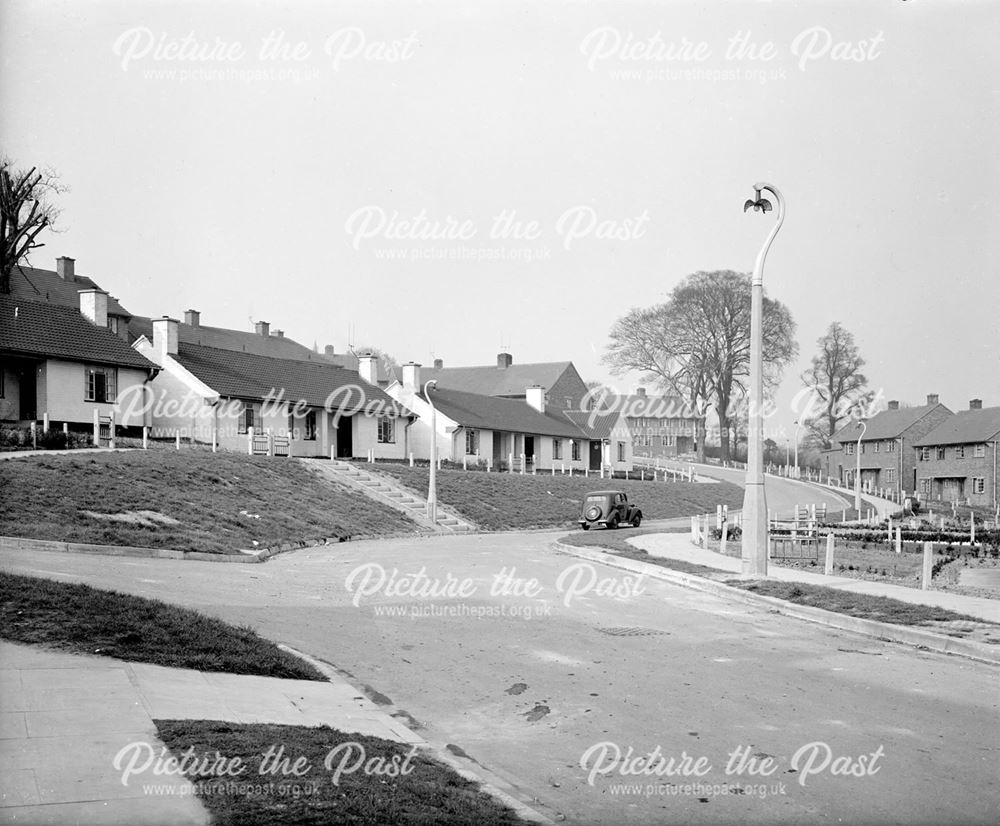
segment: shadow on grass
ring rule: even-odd
[[[347,734],[324,726],[317,728],[279,725],[156,720],[159,736],[178,759],[191,748],[191,765],[214,761],[218,755],[228,762],[239,756],[245,771],[235,777],[212,778],[188,770],[187,777],[195,783],[199,799],[206,805],[216,826],[279,826],[297,824],[353,824],[360,826],[466,823],[500,826],[525,823],[513,811],[451,769],[410,746],[360,734]],[[285,775],[261,767],[263,754],[281,749],[290,766],[303,757],[299,775]],[[227,781],[245,785],[245,789],[226,789]]]
[[[322,681],[324,677],[309,665],[264,639],[249,627],[236,627],[200,613],[154,600],[75,584],[0,572],[0,637],[13,642],[44,645],[75,653],[106,656],[129,661],[205,671]]]

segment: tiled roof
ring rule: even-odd
[[[486,395],[469,393],[443,388],[439,385],[431,394],[436,409],[462,426],[500,431],[563,437],[576,439],[585,438],[585,434],[571,422],[564,418],[561,411],[553,415],[543,414],[531,407],[524,400],[499,398]]]
[[[866,422],[866,428],[864,432],[863,442],[885,439],[897,438],[931,411],[938,407],[947,408],[939,404],[934,404],[915,407],[902,407],[896,410],[883,410]],[[861,425],[856,422],[850,422],[834,434],[831,441],[836,442],[856,442],[861,431]]]
[[[505,368],[486,366],[443,368],[421,368],[421,381],[437,380],[439,389],[447,388],[469,393],[490,396],[525,396],[526,388],[537,385],[550,390],[572,363],[568,361],[547,363],[515,364]]]
[[[610,439],[614,434],[615,425],[619,422],[619,413],[609,411],[589,412],[577,411],[562,411],[562,415],[569,419],[581,432],[587,439]]]
[[[943,422],[919,440],[915,442],[915,446],[928,446],[979,443],[1000,439],[1000,406],[975,410],[961,411]]]
[[[178,339],[180,343],[196,345],[275,358],[290,359],[342,366],[347,366],[347,356],[329,356],[315,351],[286,336],[269,335],[265,336],[249,331],[242,331],[200,324],[196,327],[179,321],[178,326]],[[152,318],[135,315],[129,323],[129,331],[132,341],[144,335],[151,343],[153,339]],[[358,363],[354,359],[355,370]]]
[[[253,400],[280,398],[293,403],[301,401],[310,406],[325,407],[332,394],[333,408],[349,409],[371,405],[371,410],[393,411],[397,415],[406,415],[406,410],[379,388],[364,383],[357,374],[326,362],[271,357],[180,342],[176,360],[195,376],[222,396]]]
[[[606,402],[629,417],[658,418],[686,418],[697,419],[702,418],[692,406],[682,398],[678,396],[661,396],[645,394],[624,394],[616,396],[608,395]]]
[[[93,325],[76,309],[49,303],[28,301],[4,294],[0,299],[0,352],[36,357],[58,358],[74,361],[132,367],[143,369],[156,369],[154,365],[107,328]]]
[[[75,309],[80,307],[79,290],[102,289],[90,278],[77,274],[72,282],[64,279],[56,272],[28,267],[15,267],[11,276],[11,295],[22,300],[54,304]],[[108,314],[123,316],[131,315],[113,296],[108,296]]]

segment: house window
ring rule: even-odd
[[[896,442],[893,440],[888,440],[886,443],[886,452],[896,452]]]
[[[478,454],[480,445],[478,430],[471,429],[465,431],[465,453],[468,455],[474,455]]]
[[[876,441],[875,443],[874,441],[873,449],[875,453],[881,452],[880,451],[880,442]]]
[[[855,443],[847,443],[845,446],[845,451],[846,455],[854,455],[855,451]]]
[[[937,460],[944,460],[946,457],[946,451],[944,447],[936,447],[936,456]]]
[[[562,460],[562,443],[560,439],[554,438],[552,445],[552,452],[553,460]]]
[[[113,403],[117,397],[117,369],[109,367],[88,367],[84,368],[86,384],[85,391],[85,401],[105,403]]]
[[[886,471],[886,483],[895,483],[896,479],[896,470],[893,468],[887,468]]]
[[[919,448],[917,452],[918,461],[930,461],[930,452],[931,452],[929,447]]]
[[[306,440],[315,440],[317,436],[317,419],[315,410],[309,410],[304,417],[304,431],[303,438]]]
[[[572,398],[570,397],[565,397],[564,402],[565,400],[565,405],[564,405],[566,409],[571,409],[572,407]]]
[[[929,494],[931,489],[930,479],[919,479],[920,487],[920,492],[923,494]]]
[[[673,435],[661,435],[661,446],[673,446]]]
[[[254,405],[247,405],[242,402],[239,403],[244,406],[238,416],[238,434],[247,434],[252,427],[256,429],[255,412]]]
[[[119,317],[110,315],[107,318],[107,323],[108,329],[112,332],[117,335],[119,332]]]
[[[986,444],[978,444],[974,446],[974,458],[984,458],[986,454]],[[0,395],[2,395],[2,385],[0,385]]]
[[[378,418],[378,434],[377,441],[381,444],[395,444],[395,418],[388,416],[383,416]]]
[[[626,442],[618,442],[618,462],[626,462]]]
[[[577,440],[571,440],[571,459],[574,461],[579,461],[581,456],[580,442]]]
[[[972,480],[972,494],[985,494],[985,478],[975,477]]]
[[[965,450],[964,446],[955,446],[955,459],[965,459]]]

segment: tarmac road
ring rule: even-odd
[[[514,793],[547,815],[571,823],[994,823],[999,806],[1000,726],[997,668],[859,638],[657,581],[629,584],[623,572],[587,564],[550,550],[551,533],[510,534],[360,542],[288,553],[259,566],[22,552],[4,553],[2,569],[117,589],[197,608],[313,654],[350,673],[353,682],[409,720],[432,742],[451,745],[512,785]],[[660,774],[622,774],[644,768],[632,758],[657,750],[675,767],[653,761]],[[740,748],[768,775],[753,775],[749,764],[726,768],[731,754]],[[405,588],[398,577],[422,571],[425,577]],[[678,774],[683,757],[704,776]],[[506,582],[508,594],[490,594],[496,582]]]

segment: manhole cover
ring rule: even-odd
[[[659,635],[670,634],[668,632],[656,629],[637,627],[600,627],[595,630],[608,635],[624,637]]]

